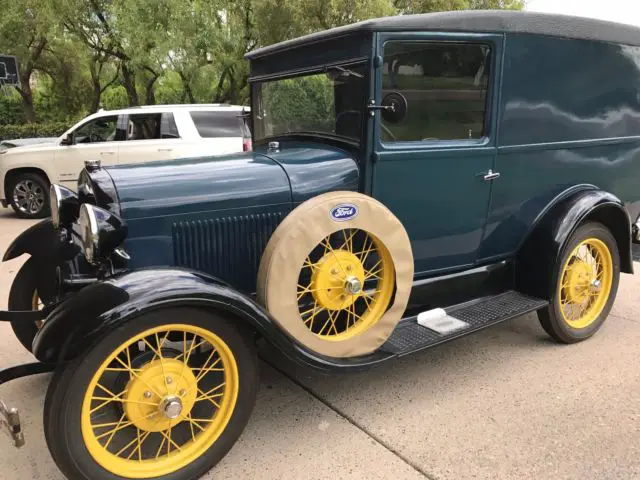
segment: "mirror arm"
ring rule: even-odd
[[[371,99],[371,104],[367,106],[370,116],[374,116],[375,115],[375,111],[379,110],[382,111],[390,111],[394,114],[396,110],[395,105],[375,105],[375,101]]]

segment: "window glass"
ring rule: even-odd
[[[164,113],[146,114],[137,114],[129,115],[128,140],[145,140],[175,138],[180,138],[173,114],[169,112]]]
[[[107,116],[98,118],[90,121],[81,126],[74,132],[75,144],[96,143],[123,140],[125,132],[118,128],[118,115],[113,116]]]
[[[161,138],[165,139],[168,138],[180,138],[178,130],[173,113],[167,112],[162,113],[161,120],[161,128],[160,130],[161,134]]]
[[[407,115],[399,122],[391,123],[381,119],[381,137],[384,142],[406,141],[477,139],[484,136],[484,124],[489,76],[490,52],[489,46],[478,44],[442,43],[395,41],[384,44],[383,96],[395,91],[406,98],[408,106]]]
[[[243,137],[245,133],[245,127],[242,117],[242,112],[237,111],[191,111],[190,114],[199,134],[203,138],[236,137]]]

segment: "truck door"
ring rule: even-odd
[[[378,54],[382,61],[377,62],[374,108],[375,115],[373,159],[372,195],[386,205],[404,223],[412,243],[416,274],[460,268],[473,265],[476,261],[486,222],[492,183],[500,175],[492,170],[496,156],[495,123],[497,77],[500,67],[502,36],[430,33],[394,34],[379,34],[377,45]],[[394,111],[379,107],[394,104]]]

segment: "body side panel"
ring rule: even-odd
[[[637,185],[640,174],[640,48],[586,40],[571,40],[521,34],[507,34],[500,113],[498,153],[494,170],[502,175],[493,185],[490,210],[480,256],[484,260],[509,257],[514,254],[542,212],[560,196],[577,185],[590,184],[621,199],[632,221],[640,215],[640,191]],[[594,58],[598,58],[598,67],[594,68]]]

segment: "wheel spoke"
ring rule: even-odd
[[[202,401],[207,400],[213,404],[217,409],[220,409],[220,405],[213,399],[217,396],[209,395],[205,395],[207,394],[203,393],[198,387],[197,392],[200,396],[196,397],[196,402],[198,401]]]

